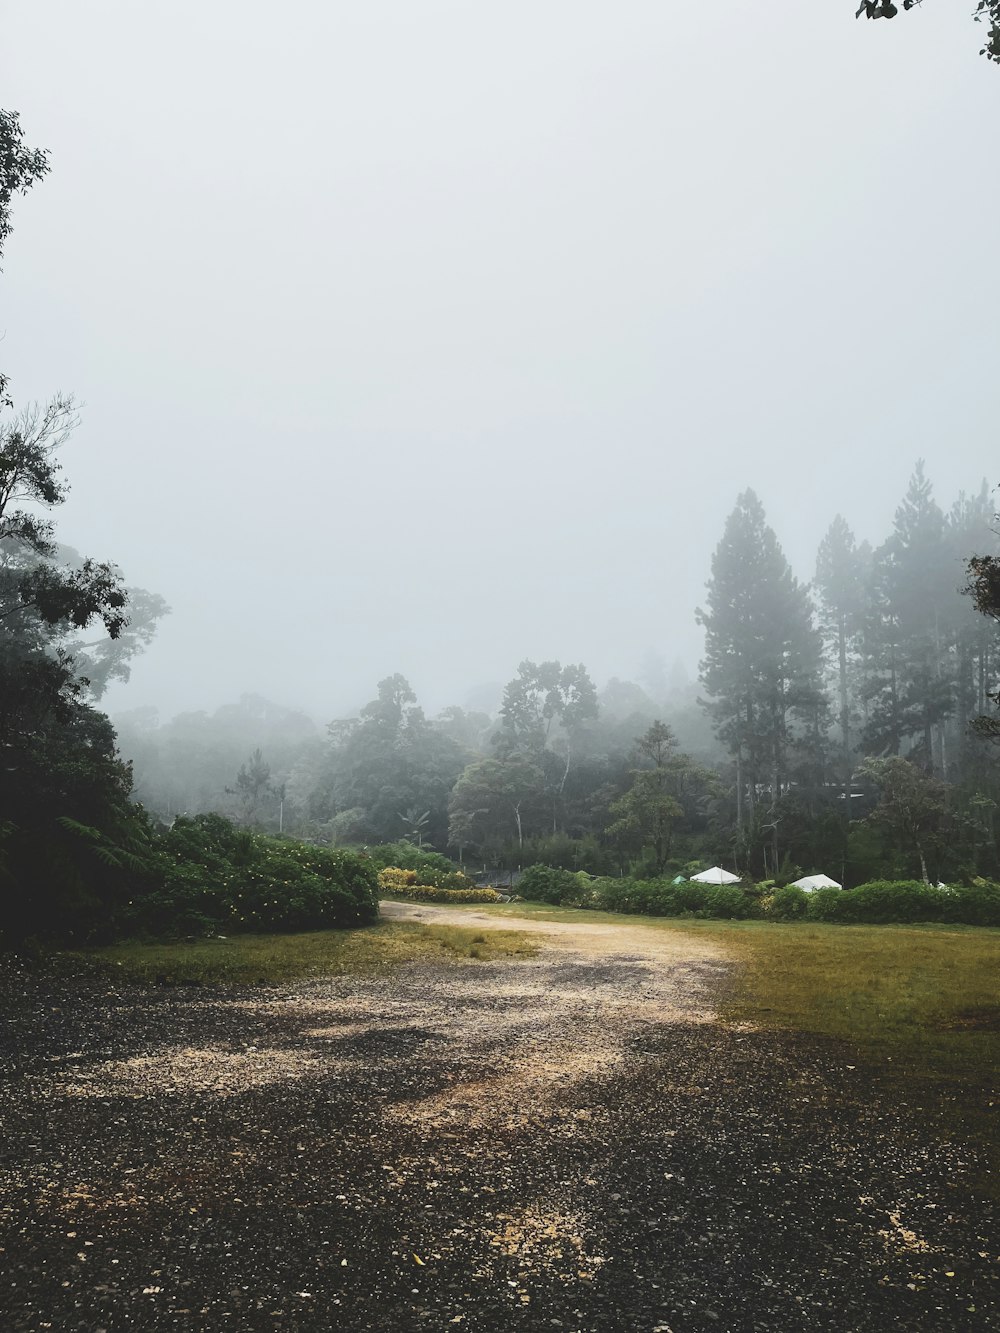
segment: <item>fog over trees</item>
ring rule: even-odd
[[[401,671],[431,717],[451,705],[493,710],[521,658],[585,663],[594,680],[639,679],[649,650],[696,678],[704,643],[691,609],[703,603],[712,552],[738,494],[755,490],[799,580],[811,580],[819,529],[840,511],[860,541],[881,542],[916,457],[944,498],[990,478],[1000,279],[969,239],[971,220],[996,215],[998,186],[969,127],[992,123],[1000,85],[968,6],[929,0],[890,22],[854,21],[856,3],[671,6],[640,0],[612,18],[604,4],[559,2],[529,16],[513,6],[492,17],[452,0],[375,11],[301,0],[293,18],[255,0],[202,7],[197,42],[144,6],[13,3],[5,5],[5,99],[53,163],[44,183],[19,199],[3,272],[3,361],[22,406],[66,388],[84,405],[59,540],[119,567],[171,607],[155,642],[103,696],[108,710],[211,711],[251,692],[326,721],[364,706],[379,680]],[[481,681],[497,686],[485,704],[466,697]]]
[[[56,43],[40,43],[38,10],[15,3],[7,27],[21,54],[11,87],[31,115],[0,118],[0,215],[6,330],[0,437],[0,620],[3,626],[3,875],[24,887],[42,859],[70,918],[95,901],[120,925],[137,875],[192,904],[198,893],[164,853],[166,830],[199,828],[238,858],[258,833],[317,849],[392,847],[442,854],[488,877],[543,863],[561,871],[663,879],[710,860],[767,884],[821,868],[852,884],[875,875],[967,879],[998,874],[996,535],[993,425],[999,277],[967,243],[969,218],[996,214],[998,185],[964,130],[996,107],[993,8],[980,5],[984,62],[963,18],[942,5],[908,6],[900,24],[854,24],[849,11],[804,17],[789,0],[760,14],[636,4],[611,22],[603,5],[564,6],[496,23],[443,0],[419,17],[399,6],[390,29],[365,14],[303,3],[293,52],[283,20],[260,4],[207,10],[198,46],[129,9],[140,45],[126,58],[115,5],[95,16],[62,4]],[[188,73],[191,98],[175,99],[174,69]],[[212,91],[224,56],[226,98]]]
[[[476,864],[510,869],[538,861],[617,874],[638,863],[654,873],[703,857],[761,876],[829,864],[850,880],[885,864],[916,872],[994,871],[998,854],[992,813],[1000,794],[996,753],[973,719],[989,716],[1000,684],[1000,656],[995,626],[967,592],[970,552],[978,552],[977,570],[1000,552],[987,482],[942,509],[918,460],[885,539],[873,548],[856,540],[847,519],[836,514],[818,541],[814,580],[795,577],[756,493],[747,489],[723,524],[699,621],[705,633],[699,683],[670,689],[662,670],[644,684],[616,679],[597,685],[584,663],[520,661],[492,713],[453,705],[428,718],[407,678],[398,673],[380,680],[358,713],[318,725],[304,714],[249,695],[212,713],[182,714],[163,722],[143,708],[116,716],[119,744],[133,766],[137,797],[162,820],[216,810],[244,824],[342,846],[410,841]],[[916,826],[893,814],[903,785],[923,811]]]

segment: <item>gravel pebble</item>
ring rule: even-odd
[[[639,927],[545,932],[546,949],[526,961],[407,966],[391,973],[256,990],[110,988],[94,977],[31,974],[8,961],[0,977],[7,1020],[2,1089],[0,1313],[4,1330],[431,1330],[565,1330],[569,1333],[818,1330],[979,1330],[998,1327],[998,1237],[990,1209],[972,1185],[981,1164],[890,1098],[846,1046],[721,1024],[711,1008],[729,966],[717,946]],[[446,919],[428,907],[416,919]]]

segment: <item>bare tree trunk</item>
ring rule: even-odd
[[[850,755],[847,657],[847,641],[846,618],[842,613],[838,625],[840,718],[841,730],[844,791],[845,805],[849,805],[850,795]]]
[[[959,756],[963,753],[965,735],[968,722],[968,710],[967,705],[970,691],[975,689],[973,657],[964,643],[960,651],[958,674],[960,684],[956,701],[956,727]]]
[[[935,610],[934,625],[934,644],[936,675],[939,682],[943,679],[943,675],[939,620],[937,610]],[[942,718],[939,725],[940,775],[947,782],[946,718]]]
[[[923,728],[927,770],[933,777],[934,771],[934,755],[932,731],[932,726],[925,712],[924,726]]]
[[[773,874],[778,874],[778,807],[781,795],[782,766],[781,762],[782,758],[781,739],[784,727],[784,719],[781,715],[779,728],[779,719],[776,714],[774,721],[774,752],[772,758],[772,791],[771,795],[772,841]]]
[[[785,704],[784,686],[780,683],[779,688],[778,702],[772,716],[773,736],[771,812],[773,821],[772,828],[772,845],[773,873],[777,876],[779,863],[778,856],[778,824],[782,782],[784,775],[783,769],[787,708]]]
[[[737,828],[742,830],[743,814],[742,759],[741,746],[737,749],[736,758],[736,787],[737,809]]]
[[[977,702],[977,711],[981,716],[985,711],[986,672],[985,651],[984,641],[981,637],[980,644],[980,650],[978,656],[978,679]]]
[[[891,754],[898,755],[900,746],[900,726],[895,653],[895,642],[890,650],[890,697],[891,705],[890,714],[893,728]]]
[[[984,638],[983,645],[983,668],[984,676],[983,699],[983,706],[981,711],[985,713],[990,696],[990,669],[991,669],[989,640]]]
[[[559,795],[562,797],[565,785],[567,780],[571,765],[571,748],[567,739],[567,746],[566,757],[563,775],[559,787]]]

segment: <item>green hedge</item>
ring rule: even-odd
[[[648,916],[741,919],[803,920],[849,924],[944,923],[1000,927],[1000,885],[978,880],[971,885],[939,888],[916,881],[872,881],[850,890],[826,889],[808,892],[791,885],[773,889],[768,896],[761,896],[761,886],[717,885],[623,878],[591,879],[552,867],[536,865],[524,872],[517,889],[524,898],[559,905],[578,906]]]
[[[744,919],[762,915],[757,897],[737,885],[709,885],[690,882],[675,884],[668,880],[641,881],[627,878],[615,879],[598,879],[592,882],[593,905],[609,911],[658,916],[693,916],[718,919]]]
[[[574,872],[560,868],[539,864],[526,868],[518,881],[517,894],[526,899],[553,905],[577,906],[588,905],[585,901],[587,894],[582,882]]]
[[[766,915],[782,921],[800,920],[806,917],[809,911],[810,901],[813,894],[793,885],[773,889],[770,898],[764,900],[764,911]]]
[[[917,881],[880,881],[866,883],[850,890],[823,889],[809,895],[808,916],[812,920],[864,924],[933,922],[990,926],[1000,926],[1000,885],[979,881],[969,886],[950,886],[939,888]]]
[[[179,820],[159,841],[144,891],[137,890],[118,915],[117,934],[126,935],[206,934],[213,931],[284,932],[362,925],[378,916],[378,888],[375,867],[351,852],[325,849],[239,830],[221,816],[209,814]]]
[[[455,889],[443,888],[416,883],[408,886],[395,886],[384,890],[394,895],[418,901],[442,904],[497,903],[501,901],[501,895],[493,888],[478,888],[473,885],[468,887]]]
[[[631,878],[592,878],[552,867],[537,865],[524,871],[517,885],[518,894],[526,899],[564,906],[580,906],[624,913],[658,916],[697,916],[711,918],[745,918],[761,915],[756,897],[738,886],[708,885],[687,882],[676,885],[667,880],[638,880]]]

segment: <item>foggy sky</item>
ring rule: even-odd
[[[124,567],[128,581],[162,593],[174,610],[109,707],[211,708],[251,690],[327,719],[372,696],[377,678],[402,670],[431,712],[513,672],[522,657],[584,661],[596,678],[637,676],[650,647],[696,672],[703,639],[694,619],[724,520],[742,488],[755,487],[799,577],[811,577],[817,543],[838,510],[861,538],[884,539],[915,459],[922,455],[942,505],[997,474],[998,271],[992,243],[1000,202],[994,144],[1000,72],[977,55],[982,34],[961,2],[931,0],[891,23],[854,22],[852,1],[684,4],[654,0],[482,4],[432,2],[149,3],[7,0],[3,17],[0,106],[20,111],[28,142],[51,150],[52,174],[16,205],[0,283],[0,357],[20,403],[67,388],[86,403],[82,426],[63,456],[73,494],[58,516],[59,539]]]

